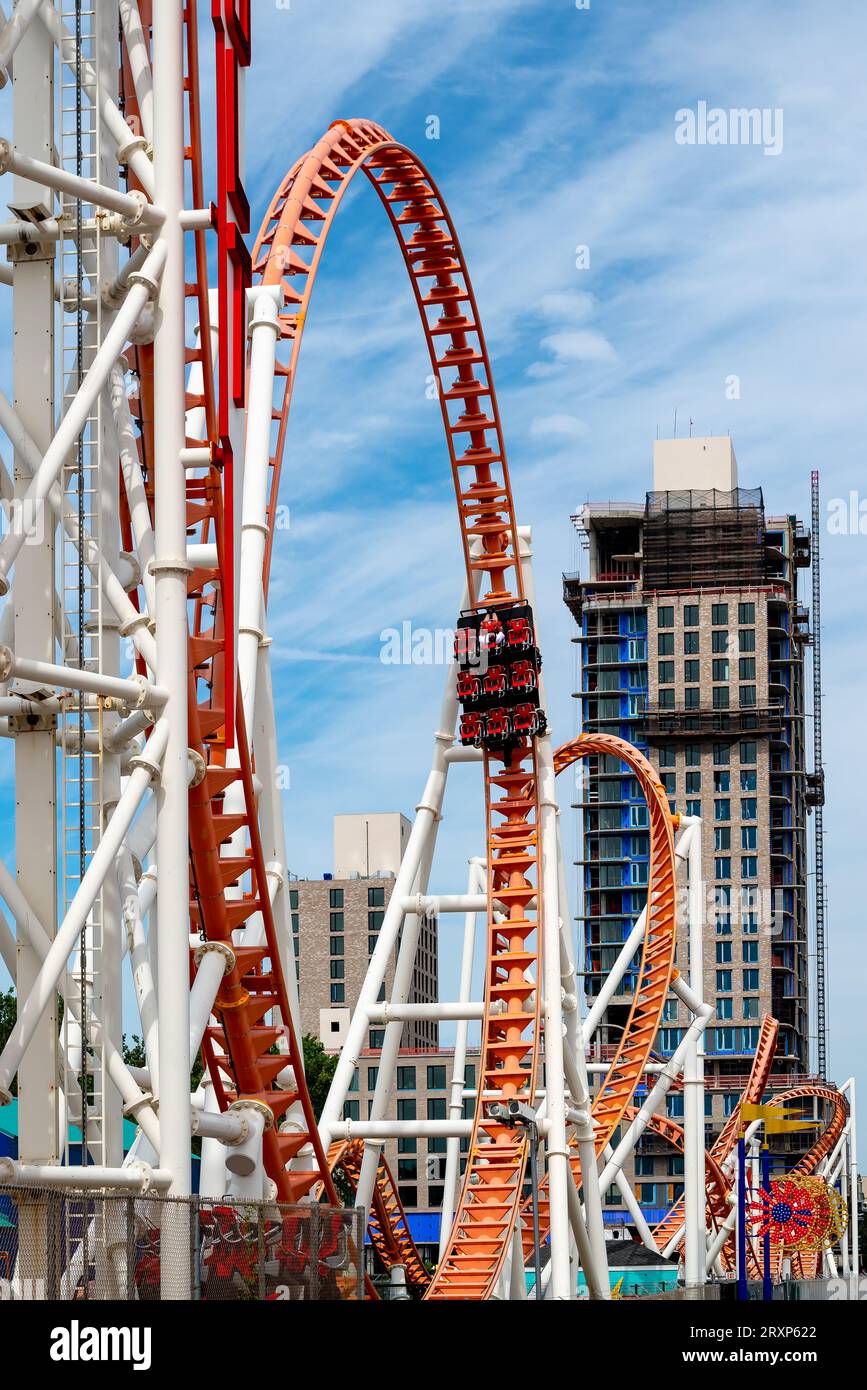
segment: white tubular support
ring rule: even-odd
[[[0,136],[0,175],[9,172],[55,191],[119,214],[130,232],[136,233],[159,230],[165,220],[165,212],[147,201],[143,194],[136,192],[129,194],[74,174],[67,170],[20,153],[5,139]]]
[[[600,1178],[600,1188],[604,1191],[612,1181],[646,1128],[651,1118],[661,1107],[674,1080],[682,1070],[685,1056],[692,1039],[703,1031],[713,1014],[713,1008],[695,997],[681,977],[677,977],[671,988],[695,1015],[683,1039],[659,1076],[652,1089],[623,1135]]]
[[[587,1285],[589,1297],[596,1301],[608,1301],[610,1297],[610,1283],[607,1273],[607,1266],[600,1268],[595,1256],[587,1229],[577,1189],[570,1169],[567,1190],[568,1218]],[[543,1273],[543,1284],[547,1274],[549,1279],[547,1268]]]
[[[221,942],[205,942],[196,951],[197,969],[189,999],[190,1029],[189,1048],[191,1057],[197,1056],[223,977],[234,967],[235,955],[229,946]]]
[[[437,1020],[442,1021],[481,1021],[484,1017],[484,1004],[480,1002],[452,1002],[417,1004],[392,1004],[387,1002],[378,1005],[370,1011],[370,1023],[385,1024],[394,1021],[404,1022],[409,1021]]]
[[[75,443],[140,312],[156,288],[166,257],[166,243],[161,239],[155,245],[94,357],[79,390],[62,419],[48,448],[24,496],[24,507],[14,516],[8,533],[0,545],[0,594],[8,591],[8,574],[27,537],[26,516],[34,514],[45,501],[52,486],[56,482],[64,461]]]
[[[137,0],[120,0],[119,6],[123,36],[132,74],[143,135],[150,145],[153,141],[153,94],[148,45],[141,22]]]
[[[456,895],[432,895],[420,894],[407,896],[401,901],[404,911],[420,915],[429,914],[481,912],[487,912],[487,897],[485,893]]]
[[[147,791],[164,755],[168,737],[167,721],[161,720],[157,725],[107,824],[56,936],[53,940],[26,1000],[19,1001],[18,1018],[0,1058],[0,1104],[6,1104],[11,1097],[10,1086],[39,1020],[53,997],[59,981],[65,970],[67,958],[73,949],[104,880],[111,869],[137,809]]]
[[[321,1139],[326,1150],[334,1138],[357,1063],[365,1044],[370,1010],[375,1007],[391,954],[396,944],[404,916],[402,901],[412,889],[428,843],[440,816],[447,773],[445,750],[452,744],[457,716],[457,702],[454,670],[449,667],[439,726],[435,739],[432,766],[407,844],[378,936],[322,1113],[319,1126]],[[467,607],[467,594],[465,589],[461,607]]]
[[[158,1014],[155,988],[143,923],[151,901],[155,895],[155,883],[153,879],[142,880],[141,889],[137,884],[133,862],[128,845],[124,845],[118,860],[118,880],[122,916],[140,1019],[147,1063],[151,1077],[159,1078]]]
[[[540,983],[543,993],[545,1071],[550,1078],[561,1078],[564,1073],[564,1032],[560,970],[560,935],[561,929],[558,849],[559,839],[559,811],[556,794],[556,779],[550,733],[536,739],[541,846],[540,882],[537,886],[537,894],[541,889],[541,905],[537,912],[537,936],[542,958]],[[568,1194],[571,1178],[566,1130],[566,1103],[562,1084],[552,1084],[547,1089],[547,1116],[549,1129],[546,1144],[549,1190],[550,1256],[550,1292],[555,1301],[570,1299],[574,1294],[570,1272]],[[535,604],[530,533],[522,527],[519,544],[525,593],[531,605]],[[544,701],[544,690],[540,679],[540,699]]]
[[[460,1169],[460,1143],[458,1137],[447,1139],[439,1240],[439,1260],[443,1258],[449,1239],[455,1211],[455,1197]],[[450,1085],[448,1119],[453,1122],[460,1120],[462,1113],[465,1081],[468,1028],[467,1019],[458,1020],[455,1038],[455,1047]],[[471,992],[477,916],[476,909],[467,909],[465,916],[459,983],[459,1003],[468,1003]],[[467,897],[479,896],[473,891],[485,886],[484,860],[476,858],[469,861],[467,891]],[[482,895],[485,905],[481,910],[486,912],[486,895]]]
[[[137,677],[129,679],[115,677],[90,670],[38,661],[20,657],[7,647],[0,645],[0,680],[20,679],[40,685],[45,684],[58,686],[62,689],[77,690],[115,700],[128,708],[144,708],[150,711],[160,711],[166,702],[167,692]]]
[[[268,1107],[261,1102],[249,1098],[235,1101],[228,1111],[242,1118],[248,1128],[245,1136],[226,1152],[225,1165],[229,1180],[228,1193],[234,1197],[261,1201],[265,1176],[263,1166],[263,1133],[274,1125],[273,1115]]]
[[[152,1188],[165,1189],[169,1184],[169,1174],[140,1161],[118,1168],[95,1166],[63,1166],[26,1164],[10,1158],[0,1158],[0,1182],[29,1187],[43,1187],[57,1189],[113,1190],[134,1192],[142,1194]]]
[[[103,123],[117,147],[118,162],[126,162],[147,194],[153,196],[155,185],[154,169],[144,147],[144,140],[134,137],[115,103],[104,92],[101,96],[100,115]],[[76,49],[73,36],[52,3],[43,3],[39,10],[39,18],[58,49],[61,63],[67,63],[75,75],[75,66],[71,58]],[[92,64],[85,58],[81,66],[81,90],[85,100],[89,99],[90,90],[97,85]]]
[[[687,1287],[698,1287],[705,1282],[706,1227],[705,1222],[705,1144],[703,1031],[692,1033],[684,1062],[684,1172],[685,1282]],[[704,911],[701,847],[701,819],[685,816],[680,823],[685,827],[679,843],[682,853],[685,843],[687,855],[688,887],[688,970],[690,988],[695,999],[701,999],[704,991],[702,938]]]
[[[155,606],[154,579],[149,567],[154,557],[154,535],[135,434],[125,387],[123,363],[119,361],[111,369],[108,390],[120,458],[121,471],[128,503],[131,524],[149,614],[153,614]]]
[[[238,675],[247,730],[253,727],[259,645],[262,639],[262,596],[264,557],[268,532],[267,514],[274,401],[274,379],[277,341],[280,332],[278,314],[282,301],[281,288],[260,286],[247,292],[250,315],[250,358],[242,506],[241,547],[238,592]]]
[[[360,1139],[378,1141],[379,1147],[386,1140],[396,1138],[468,1138],[472,1132],[472,1120],[399,1120],[382,1119],[365,1121],[351,1120],[338,1121],[332,1126],[335,1139]]]
[[[158,993],[160,1017],[160,1163],[172,1173],[171,1195],[186,1196],[191,1192],[189,1058],[189,1002],[188,795],[187,645],[188,641],[185,478],[179,457],[185,445],[185,294],[184,237],[180,225],[184,178],[183,28],[176,0],[154,0],[152,57],[154,90],[154,196],[165,211],[165,262],[160,291],[160,312],[154,342],[154,411],[160,427],[155,431],[155,605],[157,673],[168,692],[169,738],[157,804],[158,924]],[[177,1260],[162,1258],[161,1297],[167,1300],[187,1297],[180,1252],[189,1246],[180,1222],[170,1244],[177,1242]]]
[[[14,53],[39,10],[42,0],[16,0],[13,11],[0,34],[0,87],[6,86],[7,76]]]

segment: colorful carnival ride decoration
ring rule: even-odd
[[[17,987],[18,1019],[0,1055],[0,1105],[19,1087],[19,1157],[0,1160],[0,1181],[26,1188],[190,1195],[192,1135],[201,1139],[201,1194],[212,1203],[204,1269],[251,1285],[233,1204],[281,1204],[267,1228],[272,1261],[296,1278],[306,1247],[291,1208],[326,1212],[337,1241],[346,1187],[368,1214],[372,1244],[385,1267],[403,1264],[412,1288],[430,1301],[526,1297],[534,1218],[549,1254],[535,1293],[571,1299],[581,1266],[591,1298],[610,1297],[601,1193],[615,1184],[647,1243],[682,1249],[687,1283],[730,1273],[730,1123],[705,1155],[702,1036],[713,1011],[703,998],[701,895],[689,892],[682,965],[675,964],[677,872],[702,882],[700,822],[673,814],[654,767],[631,745],[599,733],[554,748],[549,734],[530,528],[520,522],[481,316],[456,228],[434,177],[412,150],[371,119],[335,120],[280,180],[251,250],[243,93],[254,50],[249,4],[163,0],[21,4],[0,33],[0,67],[12,80],[12,131],[0,143],[12,217],[0,230],[12,307],[12,399],[0,393],[0,425],[15,455],[0,467],[0,491],[8,519],[0,545],[0,732],[15,753],[15,871],[0,862],[0,954]],[[451,484],[462,561],[455,579],[456,646],[415,818],[319,1121],[304,1076],[272,674],[269,599],[282,479],[292,477],[289,423],[304,335],[335,218],[364,187],[393,235],[438,392],[445,489]],[[578,760],[618,757],[641,784],[652,832],[649,898],[584,1019],[555,784]],[[416,1019],[454,1022],[456,1038],[446,1119],[411,1122],[389,1118],[403,1026]],[[394,1136],[446,1142],[439,1260],[432,1276],[419,1257],[382,1145]],[[431,893],[429,883],[449,778],[478,776],[485,808],[463,893]],[[643,1133],[654,1129],[683,1143],[685,1194],[653,1236],[646,1228],[624,1167]],[[463,917],[459,997],[415,1005],[410,998],[423,919]],[[827,1107],[826,1123],[802,1170],[827,1182],[855,1182],[853,1113],[839,1091],[809,1082],[790,1093]],[[163,1298],[182,1298],[193,1229],[179,1218],[144,1251],[144,1284]],[[86,1281],[91,1240],[104,1288],[129,1296],[117,1244],[84,1222],[76,1256]],[[629,1020],[610,1059],[593,1054],[599,1020],[639,956]],[[16,1280],[44,1277],[49,1234],[37,1203],[25,1204]],[[355,1122],[343,1111],[372,1028],[383,1034],[369,1116]],[[652,1051],[669,996],[683,1004],[689,1025],[663,1064]],[[758,1102],[770,1075],[773,1023],[765,1021],[745,1100]],[[138,1011],[144,1064],[124,1061],[124,984]],[[482,1032],[477,1088],[464,1095],[469,1026]],[[532,1149],[544,1173],[535,1213],[525,1194]],[[666,1121],[666,1096],[684,1086],[684,1126]],[[199,56],[200,23],[213,25],[213,58]],[[206,187],[203,150],[216,147],[215,187]],[[324,1249],[322,1278],[335,1274],[343,1253]],[[201,1052],[206,1074],[191,1097],[191,1063]],[[125,1154],[123,1118],[135,1119],[137,1139]],[[476,946],[484,989],[472,995]],[[347,414],[353,405],[332,392],[331,410]]]
[[[838,1244],[848,1225],[848,1208],[843,1196],[820,1177],[799,1176],[773,1180],[769,1189],[760,1188],[748,1207],[756,1236],[770,1235],[772,1244],[783,1247],[785,1252],[830,1249]]]

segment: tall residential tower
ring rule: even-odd
[[[769,1010],[781,1023],[775,1071],[797,1073],[808,1070],[807,807],[818,791],[806,773],[804,738],[804,650],[808,637],[808,612],[798,599],[798,570],[810,566],[810,538],[795,516],[767,517],[761,488],[739,488],[735,455],[728,437],[656,441],[652,489],[641,503],[589,503],[574,519],[587,552],[582,574],[564,576],[564,600],[577,621],[582,727],[624,737],[648,754],[678,811],[701,817],[705,887],[704,994],[717,1011],[706,1037],[709,1124],[716,1128],[733,1103],[756,1043],[761,1014]],[[574,799],[582,812],[580,883],[586,993],[593,999],[644,904],[648,872],[647,814],[637,785],[617,759],[592,758]],[[600,1047],[615,1043],[631,1002],[633,974],[609,1006]],[[672,1000],[657,1051],[669,1056],[684,1032],[684,1010]],[[678,943],[678,964],[686,966],[685,932]]]

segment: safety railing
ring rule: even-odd
[[[159,1300],[168,1296],[192,1301],[355,1300],[364,1298],[364,1214],[360,1208],[334,1208],[314,1203],[291,1205],[119,1193],[64,1191],[0,1185],[0,1299],[52,1301]],[[162,1249],[172,1251],[172,1268],[167,1268]]]

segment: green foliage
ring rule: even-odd
[[[0,1053],[4,1049],[17,1019],[17,1002],[14,989],[10,987],[5,993],[0,992]],[[17,1095],[17,1077],[12,1084],[12,1092]]]
[[[337,1064],[338,1058],[336,1054],[327,1054],[320,1040],[308,1034],[303,1037],[303,1050],[305,1073],[314,1113],[316,1120],[320,1117]]]

